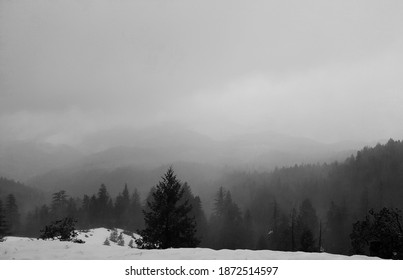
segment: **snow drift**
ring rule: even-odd
[[[148,260],[215,260],[213,259],[224,260],[248,259],[253,260],[318,260],[324,259],[333,260],[338,260],[359,259],[361,260],[378,259],[365,256],[348,256],[323,253],[287,252],[264,250],[215,250],[204,248],[185,248],[158,250],[145,250],[129,247],[130,241],[135,239],[141,237],[135,234],[131,235],[124,233],[122,229],[118,229],[118,234],[122,233],[124,241],[124,246],[121,246],[114,242],[110,242],[110,246],[103,245],[105,240],[110,236],[111,230],[104,228],[98,228],[85,231],[79,231],[77,238],[86,242],[81,244],[68,241],[50,240],[39,240],[31,238],[10,236],[0,243],[0,259],[39,260],[57,260],[61,259],[68,260],[81,260],[85,259],[94,260],[133,260],[137,259]]]

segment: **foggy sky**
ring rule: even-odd
[[[0,0],[0,134],[3,139],[32,139],[54,143],[79,144],[83,136],[105,129],[120,127],[140,128],[165,123],[174,123],[216,139],[246,132],[266,130],[328,142],[347,140],[403,139],[403,1],[154,1],[58,0],[14,1]]]

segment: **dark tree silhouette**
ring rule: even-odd
[[[0,201],[0,240],[8,233],[7,228],[4,212],[3,204],[1,200]]]
[[[114,210],[116,227],[123,228],[127,229],[130,219],[131,219],[130,214],[130,197],[127,185],[126,183],[123,192],[119,194],[116,198]]]
[[[66,191],[62,190],[60,191],[52,194],[52,203],[50,208],[51,210],[52,219],[56,220],[66,216],[67,215],[68,197],[66,193]]]
[[[6,201],[5,214],[5,219],[8,226],[9,232],[9,234],[15,234],[19,232],[20,226],[20,216],[16,200],[14,195],[10,193],[7,197]]]
[[[128,226],[129,230],[136,231],[137,231],[144,228],[144,217],[142,211],[142,207],[140,195],[137,190],[138,189],[135,189],[131,197],[130,201],[129,210],[129,214],[130,218]]]
[[[357,221],[353,226],[353,230],[350,236],[354,253],[359,254],[368,254],[372,256],[376,256],[389,259],[403,259],[403,235],[401,211],[397,209],[392,209],[384,208],[378,212],[375,212],[372,208],[369,212],[369,214],[364,221]]]
[[[53,239],[57,238],[61,241],[70,241],[74,239],[77,235],[75,231],[75,221],[71,218],[63,218],[65,219],[55,221],[45,227],[41,232],[42,233],[39,238],[44,239]]]
[[[184,194],[184,189],[181,183],[176,177],[171,166],[162,179],[153,191],[151,200],[147,201],[149,211],[144,211],[145,221],[145,229],[140,231],[141,239],[137,239],[136,242],[140,248],[158,248],[163,249],[167,248],[190,247],[194,247],[199,244],[199,240],[195,237],[196,227],[194,218],[188,215],[192,209],[190,204],[186,200],[183,204],[179,202]]]
[[[210,228],[209,241],[213,249],[230,249],[243,248],[245,245],[245,239],[242,215],[238,206],[232,199],[231,191],[226,191],[221,187],[218,191],[216,197],[214,211],[210,219]]]

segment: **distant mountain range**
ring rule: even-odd
[[[64,145],[55,146],[50,144],[27,141],[13,141],[1,142],[0,140],[0,176],[14,179],[19,181],[26,182],[28,179],[56,168],[60,168],[80,159],[83,155],[77,149]]]
[[[66,190],[72,195],[92,194],[103,183],[109,187],[111,194],[117,194],[127,182],[131,188],[135,187],[144,192],[156,184],[168,166],[172,164],[182,180],[192,182],[192,188],[198,194],[207,194],[207,189],[213,187],[214,183],[223,173],[231,170],[262,171],[284,166],[305,163],[329,162],[344,159],[369,143],[344,142],[333,144],[325,144],[305,138],[287,136],[270,132],[251,134],[241,134],[222,141],[215,140],[187,129],[166,125],[142,130],[118,129],[103,131],[87,136],[79,147],[55,146],[49,144],[15,141],[17,142],[0,143],[0,175],[18,180],[45,191],[52,192],[62,189]]]

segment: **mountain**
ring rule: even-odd
[[[83,155],[80,152],[73,148],[66,145],[53,145],[45,143],[41,143],[28,141],[4,141],[0,143],[0,176],[2,176],[15,179],[23,182],[32,177],[47,172],[52,169],[59,168],[75,161]]]
[[[322,163],[343,160],[367,144],[364,142],[341,142],[330,144],[322,143],[308,138],[300,137],[295,137],[276,133],[268,131],[251,134],[241,134],[228,139],[225,144],[226,149],[226,154],[231,157],[233,162],[237,162],[239,167],[246,168],[250,170],[266,171],[278,167],[291,166],[298,164]]]
[[[194,192],[211,200],[210,190],[217,188],[216,182],[226,172],[234,170],[245,170],[270,171],[276,167],[289,166],[302,163],[330,162],[337,160],[343,160],[355,152],[359,143],[325,144],[309,139],[278,134],[269,131],[252,134],[239,134],[225,140],[218,141],[180,126],[167,124],[158,126],[136,130],[125,128],[118,128],[101,131],[86,136],[78,148],[25,142],[8,143],[8,146],[0,151],[0,174],[4,174],[25,182],[29,185],[48,192],[53,192],[63,189],[72,195],[92,194],[96,192],[102,183],[106,184],[111,194],[116,195],[127,182],[130,188],[138,188],[143,195],[147,194],[150,188],[156,184],[169,165],[173,165],[180,178],[190,183]]]

